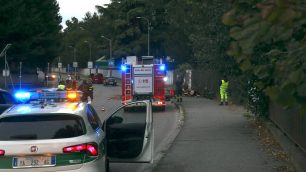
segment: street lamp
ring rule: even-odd
[[[76,48],[74,46],[70,46],[68,47],[73,48],[74,52],[74,58],[73,65],[75,73],[75,79],[77,79],[76,76],[76,70],[77,66],[76,57]],[[69,72],[69,69],[68,70]]]
[[[112,40],[111,39],[106,37],[103,35],[101,35],[101,38],[107,39],[109,41],[110,51],[110,60],[112,60]],[[110,78],[112,75],[112,69],[110,69]]]
[[[7,89],[7,79],[8,71],[10,71],[9,66],[7,60],[7,51],[11,46],[13,44],[7,44],[3,50],[2,51],[0,55],[0,57],[3,57],[4,55],[4,64],[5,62],[4,66],[5,76],[4,74],[5,84],[5,89]]]
[[[148,24],[147,29],[148,33],[147,35],[148,39],[147,37],[148,41],[147,39],[148,43],[148,57],[150,53],[150,22],[148,18],[144,17],[141,17],[139,16],[135,18],[140,19],[145,19],[147,22],[147,26]]]
[[[109,54],[110,52],[110,59],[112,59],[112,40],[108,38],[103,35],[101,35],[101,38],[103,38],[109,41],[110,50]]]
[[[89,63],[92,63],[92,48],[91,50],[92,46],[91,43],[89,41],[85,40],[84,43],[88,43],[90,52],[89,57]],[[91,75],[91,68],[89,68],[90,72]]]

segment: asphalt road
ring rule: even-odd
[[[116,163],[110,164],[110,172],[130,172],[151,171],[154,165],[157,161],[165,150],[169,145],[174,137],[177,133],[178,127],[179,121],[178,123],[179,118],[178,113],[174,105],[169,102],[167,104],[166,111],[162,112],[153,112],[154,129],[155,133],[154,158],[155,163],[153,164],[136,164]],[[94,87],[94,100],[92,104],[97,111],[102,121],[106,118],[105,117],[113,112],[119,107],[121,106],[121,86],[115,86],[117,87],[109,86],[105,86],[96,84]],[[106,109],[103,112],[102,109]]]

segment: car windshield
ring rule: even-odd
[[[0,120],[0,141],[21,140],[30,140],[51,139],[55,139],[70,138],[79,136],[84,135],[86,131],[83,119],[77,116],[66,114],[50,115],[43,114],[39,115],[15,116],[9,117],[5,117]]]

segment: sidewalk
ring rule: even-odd
[[[181,131],[164,157],[160,161],[153,171],[154,172],[239,172],[266,172],[277,171],[277,168],[283,165],[282,162],[274,160],[272,156],[267,154],[262,148],[254,131],[247,120],[243,115],[245,111],[235,106],[219,106],[217,102],[201,98],[185,98],[182,104],[185,110],[185,122]]]

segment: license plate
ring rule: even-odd
[[[56,164],[56,157],[54,156],[27,156],[25,157],[14,157],[13,160],[13,168],[25,168],[42,167],[48,167],[55,166]]]
[[[113,82],[109,82],[109,84],[113,84]]]

